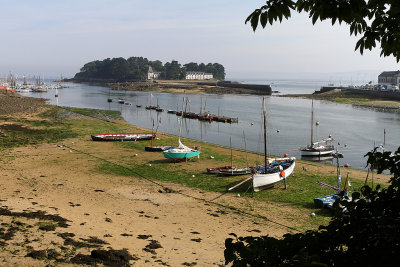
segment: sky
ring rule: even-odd
[[[73,77],[85,63],[106,58],[139,56],[165,63],[175,59],[182,65],[190,62],[217,63],[224,65],[228,79],[268,79],[289,77],[294,78],[342,78],[370,80],[375,79],[380,72],[400,69],[399,65],[393,57],[381,58],[379,50],[365,51],[363,55],[354,50],[357,38],[349,35],[349,27],[345,25],[332,25],[328,22],[320,22],[313,26],[307,14],[292,14],[292,18],[264,29],[260,28],[255,32],[245,20],[251,12],[263,5],[266,1],[220,0],[88,0],[66,0],[62,1],[38,0],[0,0],[0,73],[5,74],[11,73],[55,77]]]

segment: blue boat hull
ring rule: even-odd
[[[178,152],[164,151],[163,153],[165,158],[176,159],[182,159],[191,158],[197,156],[201,153],[200,151],[196,151],[182,152]]]
[[[314,203],[316,207],[323,208],[332,208],[333,204],[336,200],[340,198],[341,197],[337,194],[331,194],[333,195],[329,195],[317,198],[314,198]]]

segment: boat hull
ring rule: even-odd
[[[201,152],[199,151],[194,150],[190,151],[181,151],[183,152],[175,151],[168,150],[163,152],[165,158],[176,159],[184,159],[191,158],[197,156],[199,156]]]
[[[301,149],[301,156],[304,157],[317,157],[328,156],[334,153],[334,148],[317,149],[309,148],[304,148],[306,149]]]
[[[174,148],[171,146],[146,146],[145,149],[145,151],[154,152],[160,152],[172,149]]]
[[[233,176],[249,174],[251,173],[251,169],[249,168],[244,168],[240,169],[236,169],[226,170],[221,170],[219,173],[219,174],[227,176]]]
[[[236,167],[230,166],[224,166],[222,167],[208,168],[206,169],[208,173],[215,174],[220,174],[222,170],[223,171],[227,171],[234,170],[236,169]]]
[[[340,199],[340,196],[337,194],[332,194],[330,195],[329,195],[317,198],[314,198],[314,203],[316,207],[323,208],[330,208],[330,210],[333,206],[333,203],[338,199]]]
[[[93,141],[130,141],[149,140],[156,138],[156,134],[146,133],[115,133],[113,134],[105,134],[91,135],[91,137]]]
[[[277,184],[280,183],[286,179],[293,171],[295,166],[295,162],[293,159],[293,161],[287,168],[283,168],[284,173],[283,177],[281,174],[282,174],[280,170],[270,173],[257,173],[253,174],[253,188],[254,192],[258,192],[258,191],[272,187]]]

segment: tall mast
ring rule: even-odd
[[[231,154],[231,166],[233,166],[233,160],[232,156],[233,158],[232,151],[232,139],[230,135],[230,148],[231,152],[230,150]],[[232,171],[233,173],[233,170]]]
[[[180,142],[181,132],[182,125],[183,119],[184,107],[185,99],[185,95],[184,95],[182,103],[182,109],[181,109],[182,111],[180,124],[179,129],[179,140]]]
[[[264,125],[264,151],[265,167],[265,171],[267,167],[267,127],[266,110],[265,101],[265,97],[263,97],[263,109]]]
[[[313,145],[313,126],[314,122],[313,124],[314,119],[313,104],[313,98],[312,100],[312,104],[311,119],[311,148]]]

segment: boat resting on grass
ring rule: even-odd
[[[172,149],[175,147],[171,146],[146,146],[145,149],[145,151],[154,152],[160,152]]]
[[[228,169],[222,170],[221,169],[219,173],[220,175],[229,176],[235,176],[249,174],[251,173],[251,168],[233,168],[235,169],[226,170]]]
[[[176,160],[186,160],[189,158],[191,158],[196,156],[200,157],[199,156],[201,152],[200,151],[196,149],[192,149],[186,146],[181,143],[180,139],[178,139],[178,144],[179,144],[177,148],[175,148],[164,151],[163,152],[165,158],[168,158]]]
[[[229,171],[234,170],[237,168],[233,166],[222,166],[222,167],[206,168],[207,172],[207,173],[214,174],[220,174],[221,171]]]
[[[264,166],[258,170],[255,170],[255,172],[252,176],[253,192],[257,192],[261,190],[273,187],[273,186],[286,180],[287,177],[291,175],[294,169],[295,165],[295,157],[290,157],[292,158],[287,158],[275,159],[267,165],[267,167]]]
[[[156,133],[112,133],[110,134],[101,134],[91,135],[92,140],[95,141],[131,141],[150,140],[156,137]]]

